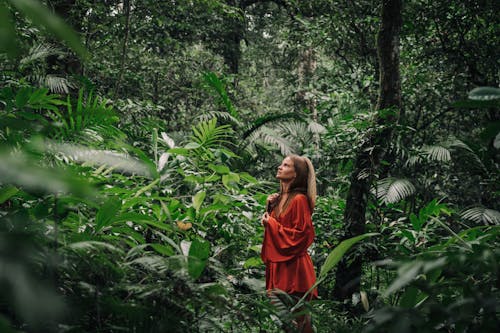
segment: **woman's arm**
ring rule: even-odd
[[[307,249],[313,241],[314,237],[314,230],[312,224],[310,211],[307,197],[303,195],[297,195],[292,201],[288,210],[283,218],[288,220],[285,226],[277,221],[274,217],[264,215],[262,221],[266,228],[265,237],[263,247],[263,253],[267,260],[278,262],[289,260],[295,256],[305,253]]]

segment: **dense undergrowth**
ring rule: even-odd
[[[242,9],[218,1],[180,2],[178,6],[159,8],[152,2],[133,2],[133,14],[140,18],[161,17],[157,20],[136,19],[129,24],[131,43],[116,44],[123,34],[123,23],[105,25],[123,11],[122,2],[94,2],[89,12],[85,0],[71,10],[86,18],[78,24],[86,25],[88,55],[75,34],[36,1],[0,2],[0,18],[6,18],[0,34],[0,191],[0,332],[277,332],[292,325],[298,307],[311,314],[316,332],[494,332],[499,323],[499,251],[498,160],[498,88],[472,88],[497,76],[488,51],[496,31],[477,28],[489,19],[472,20],[463,47],[478,53],[482,58],[457,57],[452,40],[442,41],[446,47],[424,47],[420,39],[439,40],[441,30],[428,29],[428,20],[449,30],[459,28],[440,17],[444,3],[409,4],[404,15],[417,14],[414,21],[403,26],[401,61],[405,115],[396,125],[380,170],[368,169],[361,176],[370,178],[365,235],[341,242],[345,234],[344,216],[353,162],[370,133],[384,130],[375,122],[385,111],[374,111],[376,84],[371,44],[377,19],[372,12],[359,14],[355,5],[319,15],[326,3],[315,1],[315,8],[282,7],[270,2]],[[316,168],[320,194],[313,218],[317,238],[310,251],[318,276],[319,300],[297,304],[284,297],[267,298],[264,289],[264,267],[259,255],[263,230],[259,221],[267,195],[279,189],[273,175],[282,156],[292,152],[310,156]],[[240,71],[226,76],[229,55],[205,40],[238,29],[238,12],[246,10],[248,40],[241,40]],[[353,261],[360,254],[364,260],[360,290],[347,300],[335,299],[335,272],[339,260]],[[53,36],[65,41],[84,60],[85,75],[70,75],[64,71],[77,57],[54,46]],[[488,17],[480,6],[452,4],[449,17]],[[362,38],[358,42],[347,28],[352,24]],[[471,68],[471,78],[456,68]],[[485,49],[474,46],[480,35]],[[9,26],[10,15],[18,20]]]

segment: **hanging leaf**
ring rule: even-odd
[[[173,148],[175,147],[175,143],[173,139],[168,136],[165,132],[161,132],[162,139],[163,139],[165,143],[170,147],[168,148]]]

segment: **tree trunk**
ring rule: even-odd
[[[119,91],[124,70],[129,37],[130,33],[130,11],[131,7],[130,0],[124,0],[123,6],[125,13],[125,32],[122,48],[121,60],[120,65],[119,74],[118,78],[116,82],[113,96],[116,98]]]
[[[402,0],[383,0],[381,14],[382,18],[377,40],[377,47],[379,67],[379,94],[376,108],[380,111],[377,120],[377,126],[383,125],[383,129],[370,135],[360,149],[355,161],[354,169],[351,175],[351,182],[346,201],[346,208],[344,214],[344,239],[350,238],[365,233],[365,216],[370,187],[372,182],[372,176],[378,168],[390,141],[394,124],[398,121],[401,104],[401,93],[399,67],[399,35],[402,22],[401,14]],[[362,258],[359,254],[351,261],[342,260],[337,269],[334,297],[338,299],[350,298],[353,293],[359,292],[362,272]]]
[[[303,51],[300,57],[298,65],[298,81],[299,89],[297,93],[297,100],[299,105],[303,108],[308,109],[312,116],[312,118],[316,123],[318,119],[317,105],[315,97],[312,93],[312,85],[317,65],[316,53],[313,47],[309,47]],[[319,134],[314,132],[313,139],[313,146],[316,152],[319,150]]]

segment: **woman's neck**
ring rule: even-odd
[[[291,182],[282,182],[281,185],[282,194],[289,193],[290,187]]]

